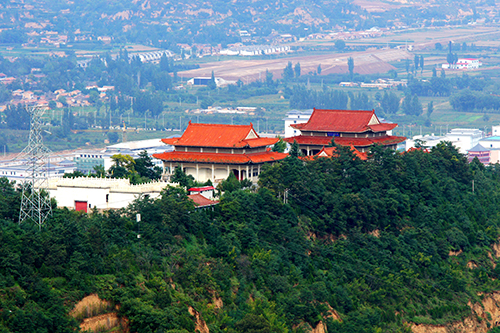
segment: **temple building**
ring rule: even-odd
[[[269,147],[277,142],[278,138],[262,138],[257,134],[252,125],[226,125],[193,123],[189,122],[188,127],[180,138],[161,139],[166,144],[174,146],[174,151],[155,154],[153,156],[163,161],[164,167],[163,179],[169,179],[176,167],[180,166],[185,173],[194,177],[196,181],[203,182],[210,180],[215,184],[226,178],[233,172],[238,180],[247,179],[257,181],[263,164],[283,160],[288,154],[271,151]]]
[[[374,110],[370,111],[332,110],[314,109],[312,114],[307,123],[296,124],[292,124],[291,127],[300,131],[301,135],[290,137],[284,140],[291,144],[296,140],[304,156],[316,155],[334,139],[336,144],[347,146],[352,146],[358,151],[362,153],[369,152],[371,146],[378,144],[391,149],[396,149],[398,143],[405,141],[406,137],[393,136],[391,132],[398,125],[393,123],[382,123],[375,114]]]

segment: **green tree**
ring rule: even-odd
[[[296,78],[300,77],[301,73],[301,69],[299,61],[295,66],[294,69],[295,78]]]
[[[220,182],[220,183],[217,187],[218,190],[222,192],[232,192],[237,190],[241,188],[241,184],[233,173],[231,172],[228,177],[228,178]]]
[[[335,43],[335,48],[340,51],[343,51],[345,49],[346,45],[345,41],[343,40],[336,40]]]
[[[215,78],[214,71],[212,71],[211,76],[211,78],[209,82],[208,83],[208,88],[212,89],[210,90],[214,90],[218,87],[217,86]]]
[[[194,178],[192,175],[188,175],[182,170],[180,166],[176,166],[178,167],[175,167],[174,172],[171,177],[170,180],[171,182],[176,183],[185,188],[188,189],[194,186],[195,180],[194,182]]]
[[[430,118],[431,114],[432,114],[434,109],[433,105],[433,101],[430,101],[427,106],[427,117]]]
[[[135,162],[133,158],[129,155],[120,154],[116,154],[111,156],[113,163],[108,172],[112,178],[126,178],[135,172]]]
[[[292,80],[294,76],[294,72],[293,67],[291,62],[289,61],[283,72],[283,78],[285,82],[288,82]]]
[[[272,148],[272,151],[277,152],[283,153],[285,150],[287,146],[287,143],[280,137],[278,142],[275,143]]]
[[[348,69],[351,81],[353,80],[354,72],[354,59],[351,57],[349,57],[347,62],[348,66]]]
[[[17,106],[13,105],[9,105],[5,111],[7,127],[13,129],[28,130],[30,127],[30,116],[26,109],[25,105],[19,104]]]
[[[273,73],[268,71],[266,68],[266,74],[265,79],[266,79],[265,83],[266,81],[266,86],[270,87],[274,85],[273,77]]]
[[[399,108],[400,100],[398,96],[393,92],[388,93],[384,92],[380,105],[384,111],[384,113],[391,114],[395,114],[398,112]]]
[[[105,169],[103,165],[96,165],[93,167],[93,171],[96,177],[99,178],[105,178],[106,174],[106,173]]]
[[[322,70],[321,65],[320,63],[317,68],[317,71],[318,75],[321,74]]]
[[[293,144],[291,146],[290,150],[289,155],[295,157],[301,156],[302,154],[298,143],[294,140]]]
[[[156,180],[161,178],[161,174],[162,170],[158,167],[155,166],[151,158],[146,151],[141,151],[138,158],[134,159],[135,163],[135,169],[141,178],[145,178],[145,180]]]

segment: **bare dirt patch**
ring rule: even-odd
[[[97,294],[92,294],[85,297],[75,305],[74,309],[68,314],[78,320],[79,320],[101,314],[108,311],[108,310],[113,309],[113,305],[108,301],[100,299]]]
[[[84,319],[84,321],[80,324],[80,328],[82,331],[86,331],[90,330],[94,332],[108,331],[109,330],[117,327],[121,327],[120,331],[114,331],[117,332],[122,332],[124,333],[129,332],[128,325],[127,321],[123,318],[119,318],[116,313],[110,313],[88,318]]]
[[[288,58],[263,60],[231,60],[216,62],[202,63],[200,68],[186,71],[179,72],[178,75],[185,78],[198,77],[210,77],[212,72],[218,77],[236,81],[240,79],[245,83],[265,79],[266,70],[273,74],[274,79],[281,78],[284,69],[290,61],[294,65],[300,62],[301,73],[306,74],[310,72],[315,73],[320,65],[322,70],[320,74],[348,73],[347,59],[352,56],[354,63],[354,72],[361,74],[385,73],[391,69],[396,68],[388,63],[390,62],[414,57],[405,50],[391,49],[384,50],[374,50],[365,52],[332,54],[309,56],[300,56]]]
[[[446,325],[435,325],[413,324],[411,327],[413,333],[445,333],[452,332],[475,333],[486,333],[492,328],[500,325],[500,292],[494,292],[485,296],[481,303],[477,303],[473,305],[470,303],[468,304],[471,309],[471,316],[467,317],[463,321]],[[481,318],[480,321],[476,318]]]
[[[195,331],[202,333],[209,333],[209,329],[206,323],[201,316],[201,314],[192,307],[190,305],[188,308],[189,313],[193,316],[194,316],[196,320],[195,325]]]
[[[95,294],[91,294],[91,295],[84,297],[81,301],[76,304],[74,309],[68,314],[80,322],[80,328],[82,331],[86,331],[90,330],[94,332],[100,332],[104,330],[109,330],[115,328],[119,328],[118,332],[128,332],[128,320],[125,318],[120,318],[115,311],[118,307],[113,305],[111,302],[101,299]]]

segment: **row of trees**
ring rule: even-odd
[[[385,91],[383,95],[379,96],[374,100],[371,100],[366,93],[358,93],[346,92],[339,90],[335,90],[325,89],[320,91],[308,89],[304,86],[295,86],[289,91],[290,107],[293,108],[306,109],[310,108],[339,109],[364,110],[370,110],[376,108],[386,114],[396,114],[400,109],[407,115],[419,116],[423,113],[423,108],[417,95],[410,92],[403,98],[398,97],[396,93],[391,91],[389,92]]]

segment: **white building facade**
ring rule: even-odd
[[[437,145],[438,143],[448,141],[452,143],[462,154],[467,154],[467,151],[471,149],[477,145],[484,136],[484,132],[478,129],[470,129],[458,128],[452,130],[444,136],[424,135],[426,136],[419,135],[412,137],[414,138],[406,140],[406,150],[415,147],[417,140],[421,141],[421,145],[427,148],[431,148]]]
[[[291,127],[292,124],[296,124],[307,123],[312,114],[313,110],[302,111],[296,110],[290,110],[292,111],[288,112],[286,118],[283,119],[285,123],[285,133],[284,137],[286,138],[300,135],[300,130],[295,129]]]
[[[86,212],[90,209],[115,209],[124,208],[141,196],[148,196],[153,199],[159,196],[163,188],[169,185],[175,185],[170,183],[161,181],[135,185],[130,184],[129,179],[92,178],[88,177],[81,177],[77,178],[50,178],[48,182],[48,190],[51,197],[56,199],[58,207],[65,207],[71,209],[81,210]]]

